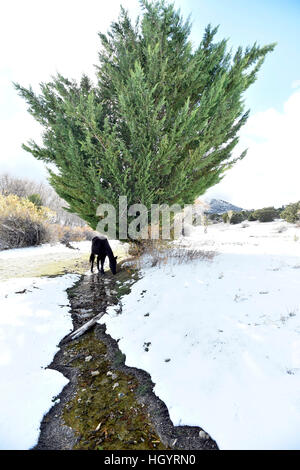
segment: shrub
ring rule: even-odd
[[[229,221],[229,217],[227,212],[222,214],[222,218],[224,223],[228,223]]]
[[[248,211],[229,211],[226,213],[222,214],[223,221],[224,223],[237,224],[247,220],[249,213]]]
[[[254,215],[254,211],[252,212],[250,212],[248,216],[248,221],[256,221],[257,219]]]
[[[39,208],[40,207],[44,204],[43,203],[42,199],[40,195],[36,193],[35,193],[28,196],[28,200],[34,204],[35,206]]]
[[[7,196],[0,195],[0,239],[2,248],[9,248],[31,246],[40,244],[49,240],[48,223],[53,216],[53,212],[44,207],[38,207],[32,202],[27,199],[16,196],[11,194]]]
[[[251,215],[251,219],[248,218],[248,220],[257,220],[261,222],[270,222],[274,220],[275,218],[279,217],[279,213],[278,210],[273,207],[268,207],[260,209],[254,211]]]
[[[299,202],[290,204],[281,212],[281,218],[282,218],[288,222],[291,223],[295,223],[299,221],[300,219],[300,200]]]
[[[78,226],[86,226],[85,222],[75,214],[72,214],[65,209],[66,204],[55,192],[52,187],[45,183],[38,183],[35,181],[24,178],[17,178],[8,174],[0,174],[0,194],[6,196],[13,194],[24,198],[28,198],[32,202],[36,202],[40,205],[36,197],[37,194],[41,200],[43,205],[54,211],[56,215],[55,222],[63,225]],[[34,200],[31,199],[34,194]]]
[[[23,198],[13,194],[5,196],[0,194],[0,249],[33,246],[48,242],[57,242],[68,243],[71,241],[91,240],[96,233],[87,226],[80,226],[74,227],[53,223],[56,219],[56,214],[48,208],[39,204],[40,200],[38,194],[34,194],[27,198]]]
[[[224,222],[223,215],[225,214],[217,214],[214,213],[210,214],[206,214],[209,220],[213,222],[214,223],[218,223],[222,222],[222,219]]]
[[[241,212],[233,212],[233,213],[230,219],[230,224],[237,224],[243,222],[245,219],[245,217],[243,213]]]
[[[161,267],[169,263],[175,265],[186,264],[198,260],[211,260],[215,257],[215,252],[209,251],[204,251],[184,246],[175,246],[163,240],[143,240],[140,244],[131,243],[129,247],[128,253],[131,257],[131,265],[140,270],[144,265],[149,263],[151,267]]]

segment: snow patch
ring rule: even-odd
[[[72,286],[79,277],[76,275],[66,275],[61,277],[51,278],[33,278],[13,279],[1,283],[0,301],[1,305],[0,322],[0,374],[1,378],[0,397],[0,449],[29,449],[36,444],[39,434],[39,427],[43,416],[52,406],[52,398],[59,394],[68,381],[63,375],[56,371],[45,368],[51,363],[58,349],[57,344],[72,328],[72,322],[69,312],[69,304],[66,289]]]

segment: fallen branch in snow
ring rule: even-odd
[[[95,325],[95,323],[106,313],[105,311],[98,314],[90,320],[88,321],[83,325],[74,331],[66,337],[61,341],[61,344],[64,344],[73,340],[76,339],[81,336],[93,326]]]
[[[24,289],[20,291],[16,291],[15,294],[23,294],[27,292],[27,289]]]

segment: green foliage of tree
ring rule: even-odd
[[[232,152],[238,141],[238,132],[249,116],[244,109],[243,94],[254,81],[267,53],[274,49],[274,44],[260,47],[256,44],[243,50],[240,46],[233,55],[228,49],[227,40],[215,41],[217,29],[207,25],[201,42],[194,50],[189,39],[191,27],[189,20],[185,22],[174,6],[163,1],[141,1],[143,15],[134,25],[123,8],[118,21],[113,23],[107,34],[99,34],[102,46],[99,55],[100,64],[97,68],[97,83],[93,84],[84,74],[79,84],[58,74],[49,82],[40,84],[40,94],[16,84],[16,89],[29,105],[29,111],[44,128],[43,146],[31,141],[23,147],[38,159],[56,165],[57,171],[49,170],[50,182],[60,196],[68,202],[70,212],[75,212],[93,228],[97,225],[96,207],[101,203],[111,203],[117,208],[119,195],[126,195],[129,204],[142,203],[149,208],[151,204],[188,204],[222,179],[225,171],[246,154],[233,159]]]
[[[295,223],[299,221],[300,219],[300,200],[299,202],[290,204],[281,212],[281,218],[285,219],[287,222],[291,223]]]

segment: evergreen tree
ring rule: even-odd
[[[300,219],[300,200],[299,202],[290,204],[286,206],[286,208],[281,212],[280,217],[290,223],[295,223],[299,221]]]
[[[68,202],[70,211],[78,214],[94,229],[97,223],[96,209],[100,203],[111,203],[118,209],[118,196],[127,195],[128,204],[143,203],[149,208],[151,204],[189,204],[222,178],[224,174],[244,153],[232,160],[232,152],[238,141],[238,132],[247,119],[249,113],[244,111],[243,94],[254,81],[267,53],[273,50],[274,44],[260,47],[256,44],[243,50],[240,46],[234,55],[227,50],[227,40],[215,41],[217,29],[208,26],[198,47],[194,51],[189,38],[191,26],[189,20],[184,22],[178,10],[163,0],[152,2],[141,0],[143,15],[134,25],[122,7],[118,21],[113,23],[107,35],[99,33],[102,46],[97,69],[97,85],[92,84],[87,76],[83,76],[79,84],[58,74],[51,82],[40,84],[41,93],[37,95],[33,91],[16,84],[17,91],[28,103],[29,111],[44,128],[42,147],[32,141],[22,147],[44,162],[55,164],[57,171],[50,171],[50,182],[60,196]]]

